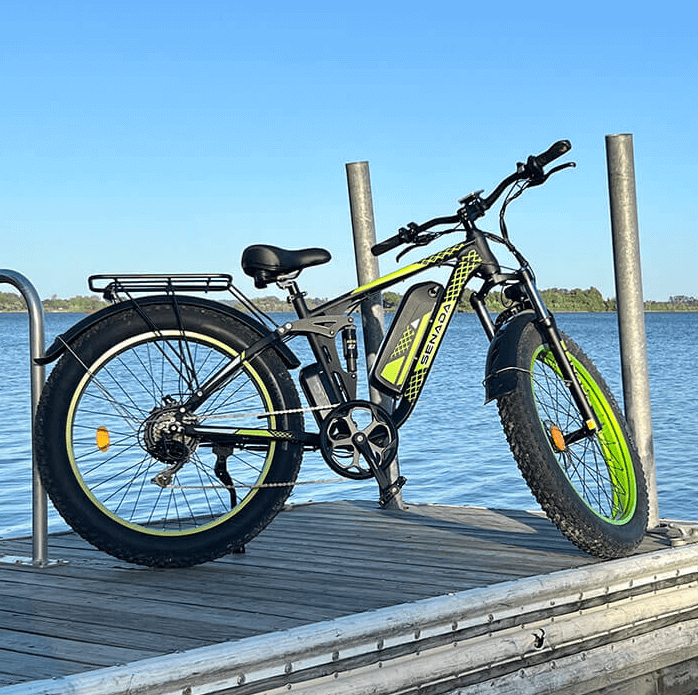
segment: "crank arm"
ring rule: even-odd
[[[364,432],[357,432],[352,438],[353,443],[367,462],[378,484],[380,492],[379,505],[384,507],[395,497],[406,482],[406,477],[400,476],[392,483],[387,472],[380,466],[378,454],[372,450],[371,446]]]

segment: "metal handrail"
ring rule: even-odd
[[[32,421],[31,426],[32,444],[32,538],[33,554],[31,560],[22,558],[11,558],[12,563],[19,564],[26,562],[39,567],[48,566],[47,551],[48,504],[46,494],[37,471],[34,438],[34,418],[45,379],[45,371],[42,365],[36,364],[35,359],[44,355],[45,342],[44,329],[44,312],[38,293],[32,284],[26,277],[16,271],[1,269],[0,274],[0,282],[11,284],[20,291],[26,303],[29,314]],[[8,562],[8,558],[0,557],[0,561]]]

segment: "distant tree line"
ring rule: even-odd
[[[554,312],[612,312],[616,310],[616,299],[604,299],[597,287],[592,287],[586,290],[553,288],[540,292],[549,309]],[[54,296],[41,302],[45,312],[91,313],[107,306],[107,302],[96,296],[76,296],[69,299],[61,299]],[[650,300],[645,302],[645,311],[698,311],[698,301],[695,297],[683,295],[674,295],[665,302]],[[264,312],[289,312],[290,308],[286,300],[271,295],[253,299],[255,305]],[[9,292],[0,292],[0,312],[22,312],[27,310],[22,296]],[[382,296],[384,308],[388,311],[394,311],[400,303],[401,295],[391,291],[385,291]],[[504,308],[498,294],[493,294],[488,299],[488,305],[491,311],[498,312]],[[458,307],[459,311],[470,312],[469,296],[466,292]],[[316,306],[327,300],[319,298],[307,298],[309,306]],[[231,301],[226,303],[235,304]]]
[[[77,296],[67,299],[62,299],[54,295],[49,299],[41,300],[45,312],[86,313],[91,313],[108,306],[108,302],[95,295],[89,296]],[[291,310],[286,300],[272,295],[254,299],[254,304],[264,312],[287,312]],[[0,292],[0,312],[26,312],[26,305],[24,299],[15,293],[7,292]],[[326,300],[316,298],[307,298],[309,306],[316,306]],[[224,300],[224,303],[237,306],[237,302]]]
[[[255,297],[251,298],[255,306],[262,311],[266,313],[282,313],[293,312],[293,309],[287,300],[273,295],[269,295],[262,297]],[[318,306],[328,300],[321,298],[314,298],[306,297],[306,303],[311,308]],[[238,302],[231,300],[223,300],[223,303],[234,307],[243,311],[243,306]]]
[[[107,306],[108,303],[96,296],[76,296],[69,299],[60,299],[54,295],[49,299],[42,300],[42,304],[45,312],[87,313],[91,313],[103,307]],[[21,312],[26,311],[26,305],[24,299],[20,296],[16,294],[8,292],[0,292],[0,312]]]
[[[544,300],[549,309],[554,312],[616,312],[616,298],[604,299],[600,291],[594,287],[584,290],[578,288],[572,289],[553,288],[540,291]],[[671,296],[667,302],[661,302],[652,300],[644,301],[645,311],[698,311],[698,299],[688,296],[678,295]],[[383,292],[383,307],[389,311],[397,309],[402,296],[394,292]],[[492,312],[500,312],[504,307],[499,295],[493,294],[488,299],[488,306]],[[466,292],[458,307],[459,311],[468,312],[472,311],[469,301],[469,296]]]

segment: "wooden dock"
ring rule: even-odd
[[[576,549],[539,513],[411,504],[406,511],[380,510],[374,502],[346,501],[288,506],[243,553],[189,569],[161,570],[125,564],[94,549],[71,532],[51,535],[48,556],[68,563],[43,569],[12,562],[14,557],[31,556],[31,539],[1,539],[0,590],[0,693],[181,693],[334,692],[391,692],[388,685],[379,687],[376,674],[405,673],[407,656],[417,654],[427,666],[431,657],[444,664],[444,649],[453,657],[461,646],[468,652],[450,679],[441,676],[427,687],[421,682],[419,693],[474,692],[489,681],[487,692],[525,692],[526,676],[589,652],[612,649],[615,642],[636,644],[679,626],[688,636],[673,665],[688,665],[698,657],[698,546],[670,548],[666,537],[648,537],[633,558],[602,563]],[[604,634],[567,636],[564,648],[555,630],[586,630],[578,622],[609,621],[612,611],[634,611],[629,625],[609,626]],[[645,653],[655,660],[654,676],[681,680],[668,657]],[[323,643],[326,657],[301,655],[304,648]],[[465,662],[484,649],[486,666],[465,667]],[[621,670],[599,682],[607,686],[631,676]],[[401,687],[399,692],[417,692],[418,675]],[[350,678],[364,678],[371,688],[362,691]],[[648,682],[647,664],[633,675]],[[502,690],[491,690],[494,676],[500,680]],[[512,646],[518,657],[504,654]],[[514,644],[525,637],[527,647]]]

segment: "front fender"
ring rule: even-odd
[[[485,403],[515,390],[522,375],[521,371],[515,368],[517,364],[517,348],[522,335],[527,326],[535,321],[536,315],[531,311],[525,311],[515,316],[501,329],[497,333],[491,341],[487,356],[484,385],[485,389]]]
[[[147,306],[155,304],[168,303],[172,301],[171,297],[163,295],[151,295],[135,301],[131,300],[111,305],[87,316],[75,324],[65,332],[57,337],[42,357],[34,360],[36,364],[45,365],[57,359],[67,349],[65,348],[92,326],[107,317],[133,308],[135,302],[140,306]],[[177,296],[177,302],[181,305],[188,305],[206,308],[234,318],[245,324],[262,338],[271,333],[269,328],[250,316],[232,307],[203,298],[188,296]],[[301,363],[293,352],[280,340],[271,344],[289,369],[296,369]]]

